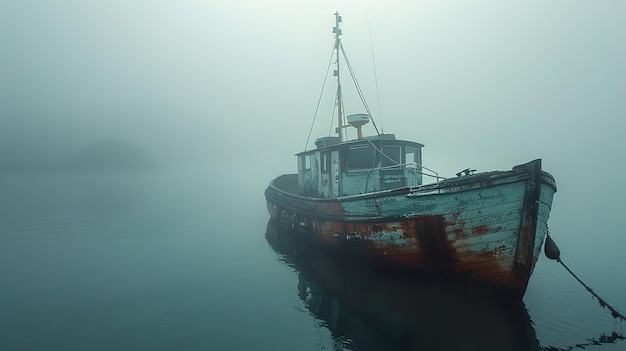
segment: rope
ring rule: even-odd
[[[333,106],[333,109],[330,120],[330,124],[329,129],[328,136],[331,136],[334,125],[334,116],[337,109],[337,105],[336,102]]]
[[[584,286],[586,290],[590,292],[598,301],[601,307],[606,308],[610,310],[613,317],[622,321],[626,321],[626,317],[609,304],[603,299],[598,295],[587,285],[571,271],[560,258],[555,259],[580,283]]]
[[[371,30],[368,12],[366,10],[366,15],[367,19],[369,36],[371,53],[375,81],[376,93],[377,97],[378,111],[381,127],[381,133],[385,134],[384,133],[383,121],[382,116],[380,100],[379,88],[378,83],[377,72],[376,67],[373,47]]]
[[[318,112],[321,101],[328,76],[328,72],[329,72],[332,61],[334,50],[335,50],[333,45],[333,47],[330,57],[322,87],[315,111],[314,115],[308,135],[306,143],[304,149],[306,151],[309,143],[313,127],[314,127],[315,122]]]
[[[371,116],[371,113],[366,101],[363,93],[359,85],[355,75],[351,66],[348,59],[342,44],[340,42],[340,48],[341,50],[354,83],[358,94],[359,95],[366,110],[367,114]],[[380,133],[373,118],[371,118],[371,120],[372,124],[375,129],[377,134],[380,135]]]

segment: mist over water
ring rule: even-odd
[[[484,171],[507,168],[539,157],[558,183],[549,227],[567,265],[620,312],[626,312],[626,245],[622,222],[626,187],[620,186],[626,165],[620,158],[625,148],[622,120],[626,112],[626,53],[624,4],[620,1],[539,2],[512,5],[495,1],[418,3],[237,1],[95,2],[90,3],[10,1],[0,4],[0,212],[0,350],[59,349],[217,349],[221,350],[398,349],[419,345],[432,349],[461,350],[472,344],[488,350],[515,342],[531,350],[547,346],[568,350],[623,330],[560,265],[541,256],[521,307],[506,312],[482,299],[472,299],[485,310],[485,326],[501,327],[498,339],[490,343],[477,318],[474,307],[463,305],[463,299],[422,282],[403,283],[367,270],[341,265],[297,248],[270,230],[263,192],[272,177],[297,171],[294,154],[304,149],[330,53],[335,10],[343,13],[344,44],[372,110],[380,97],[384,131],[425,144],[424,164],[446,178],[467,167]],[[334,91],[324,97],[311,137],[327,136]],[[414,301],[401,308],[385,303],[408,293],[434,300],[428,307]],[[589,347],[600,350],[623,350],[624,340]],[[346,90],[346,113],[363,113]],[[372,47],[376,56],[378,90],[372,68]],[[442,328],[425,328],[430,320]],[[412,339],[405,330],[416,330]]]
[[[421,347],[460,351],[471,345],[486,350],[510,349],[539,350],[542,346],[567,347],[596,340],[613,332],[623,333],[623,328],[555,263],[541,256],[522,305],[502,305],[485,291],[471,286],[389,275],[374,268],[330,259],[293,241],[270,225],[262,194],[265,185],[229,177],[230,173],[210,171],[187,173],[171,171],[119,172],[39,172],[2,174],[3,196],[0,205],[0,273],[4,282],[0,297],[3,312],[0,323],[2,349],[18,350],[45,349],[227,349],[289,350],[298,349],[392,350]],[[595,265],[584,265],[570,254],[562,257],[600,293],[618,309],[624,308],[619,291],[625,288],[622,280],[596,274],[599,267],[623,259],[616,253],[610,257],[605,249]],[[602,350],[621,350],[623,341],[596,346]]]

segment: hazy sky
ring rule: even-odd
[[[334,11],[343,14],[344,45],[373,111],[378,115],[369,32],[375,56],[384,131],[424,143],[424,163],[448,176],[468,166],[481,170],[504,169],[540,156],[559,182],[564,174],[591,171],[597,174],[626,174],[622,155],[626,150],[623,119],[626,114],[626,1],[507,1],[497,0],[457,1],[122,1],[3,0],[0,4],[0,162],[63,160],[90,142],[106,138],[130,142],[145,148],[164,161],[212,163],[216,165],[246,164],[264,171],[263,175],[295,170],[293,154],[303,149],[322,84],[333,40]],[[327,134],[332,101],[324,101],[313,137]],[[358,105],[346,100],[347,113],[363,112]],[[590,180],[595,176],[587,174],[575,179]]]

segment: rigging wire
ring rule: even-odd
[[[334,116],[337,109],[337,105],[336,102],[333,106],[333,110],[331,116],[329,130],[328,136],[331,136],[333,127],[334,125]]]
[[[347,140],[348,138],[348,133],[347,128],[343,128],[343,132],[342,130],[344,140]],[[341,116],[343,123],[343,125],[346,126],[348,125],[346,120],[345,117],[345,113]],[[343,99],[341,99],[340,102],[342,111],[346,111],[345,106],[343,102]]]
[[[378,84],[377,73],[374,54],[373,43],[372,38],[371,29],[368,12],[366,10],[366,15],[368,27],[371,54],[374,73],[376,93],[379,117],[380,121],[381,129],[381,133],[384,134],[384,129],[383,124],[381,107],[380,100],[379,88]]]
[[[325,87],[327,81],[328,75],[328,73],[332,64],[332,60],[335,49],[333,44],[333,48],[331,51],[330,57],[322,87],[318,100],[314,115],[308,135],[304,150],[305,151],[307,150],[311,135],[319,109],[319,108]]]
[[[343,45],[340,42],[340,48],[342,52],[343,56],[345,60],[353,81],[355,85],[357,92],[360,97],[363,104],[365,108],[367,113],[371,116],[371,113],[366,101],[363,93],[359,85],[351,65],[345,52]],[[377,133],[380,137],[380,133],[373,118],[371,118],[372,124],[373,125]]]

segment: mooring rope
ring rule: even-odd
[[[545,245],[544,250],[545,255],[549,258],[555,260],[561,264],[581,285],[597,299],[601,307],[606,308],[610,310],[613,317],[622,321],[626,321],[626,317],[618,311],[612,306],[608,303],[596,293],[575,274],[573,272],[560,258],[560,251],[558,247],[551,237],[548,228],[546,228],[547,232]]]
[[[622,321],[626,321],[626,317],[618,311],[612,306],[608,303],[596,293],[568,268],[563,261],[559,258],[556,259],[577,281],[582,284],[585,289],[591,293],[598,301],[601,306],[610,310],[613,317]]]

